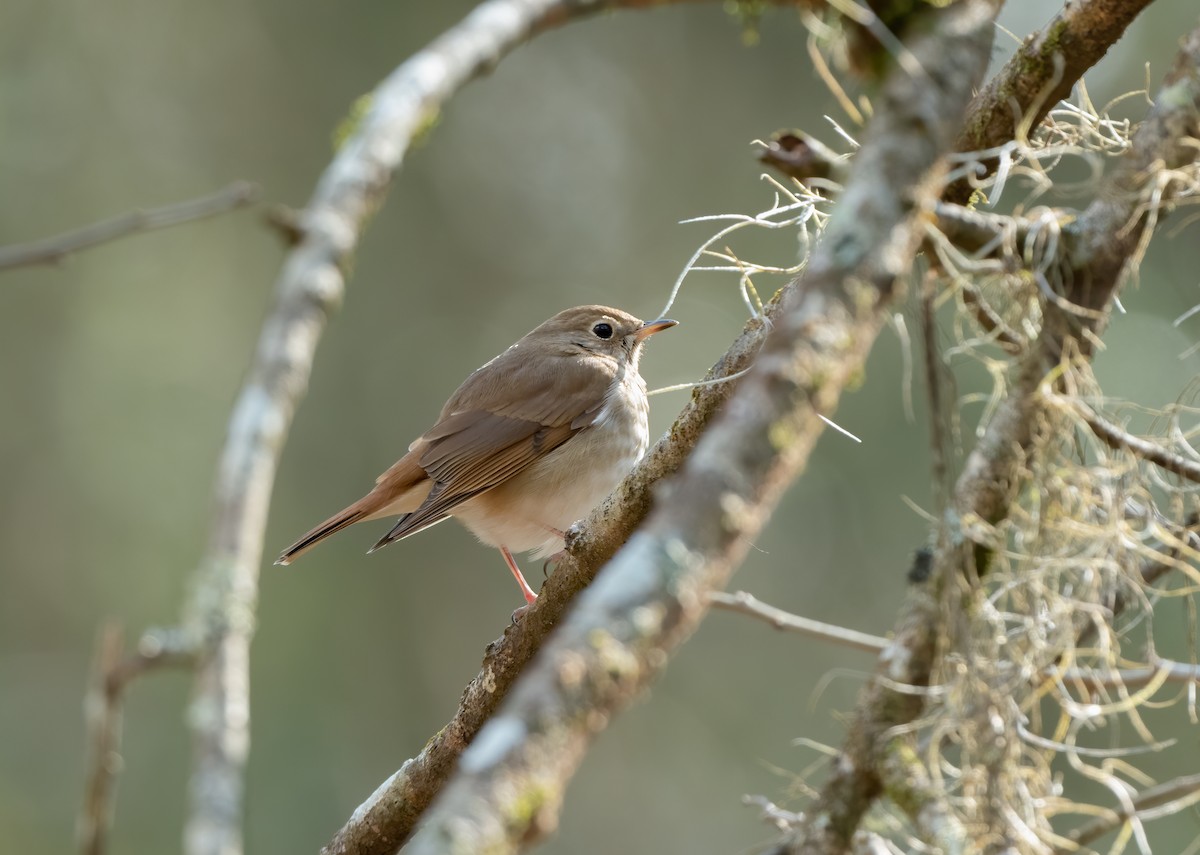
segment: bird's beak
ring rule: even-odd
[[[654,334],[678,325],[677,321],[669,319],[660,319],[652,321],[646,322],[634,333],[636,342],[640,343],[650,336]]]

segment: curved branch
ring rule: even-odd
[[[183,624],[201,648],[192,715],[195,747],[185,851],[189,855],[227,855],[241,851],[242,774],[248,750],[249,730],[248,666],[266,519],[279,454],[296,408],[306,388],[317,344],[328,317],[342,297],[347,267],[371,213],[382,203],[387,187],[413,140],[447,99],[537,32],[568,20],[614,7],[654,5],[648,0],[488,0],[430,46],[397,68],[371,95],[369,108],[321,177],[310,201],[295,219],[296,242],[285,259],[276,285],[274,306],[265,320],[249,375],[234,408],[218,469],[214,516],[209,543],[196,574],[191,598],[184,608]]]
[[[186,855],[228,855],[241,851],[242,776],[249,745],[249,657],[267,512],[280,452],[297,406],[307,386],[315,350],[328,317],[340,301],[345,285],[345,271],[372,212],[382,203],[389,183],[412,142],[446,101],[469,81],[491,70],[499,59],[539,32],[564,22],[613,8],[661,5],[661,0],[487,0],[447,33],[399,67],[371,93],[369,108],[322,175],[306,208],[290,224],[295,242],[285,259],[275,287],[275,300],[263,326],[249,374],[233,410],[218,469],[214,516],[208,546],[196,573],[191,596],[183,611],[182,624],[199,652],[191,720],[195,746],[185,847]]]
[[[886,80],[870,133],[856,158],[853,177],[808,267],[780,305],[761,356],[665,491],[660,489],[651,515],[585,593],[509,698],[463,755],[458,774],[425,818],[405,850],[414,853],[457,851],[515,851],[554,827],[563,790],[596,732],[664,667],[669,652],[693,630],[708,608],[707,593],[724,584],[792,479],[797,475],[823,426],[818,414],[831,411],[847,381],[858,372],[886,316],[898,277],[905,272],[919,239],[912,208],[922,180],[950,147],[954,126],[986,64],[994,4],[968,0],[940,10],[921,7],[929,27],[908,46],[925,73],[916,78],[897,70]]]

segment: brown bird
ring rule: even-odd
[[[536,599],[512,555],[529,551],[542,558],[563,549],[564,531],[606,497],[646,451],[648,440],[646,385],[638,372],[642,346],[650,335],[676,325],[674,320],[643,321],[616,309],[591,304],[560,311],[469,376],[445,404],[435,425],[410,445],[408,453],[381,475],[370,493],[316,527],[282,553],[275,564],[287,564],[326,537],[354,523],[399,515],[395,526],[368,551],[373,551],[452,517],[458,518],[481,542],[499,549],[529,604]]]

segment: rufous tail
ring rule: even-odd
[[[295,543],[284,551],[274,563],[278,565],[287,565],[321,541],[327,537],[355,523],[364,520],[368,517],[368,512],[364,510],[357,503],[347,508],[315,527]]]

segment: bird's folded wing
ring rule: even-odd
[[[533,360],[521,349],[514,346],[471,375],[447,402],[436,425],[415,442],[405,460],[423,470],[434,484],[420,505],[397,523],[380,544],[399,539],[441,521],[460,504],[499,485],[590,426],[602,406],[617,366],[577,360]],[[514,387],[523,391],[518,397],[511,394]]]
[[[552,426],[482,411],[468,411],[448,416],[421,438],[418,462],[434,483],[427,497],[415,511],[404,516],[380,543],[395,541],[441,521],[458,505],[502,483],[570,439],[579,430],[569,423]]]

